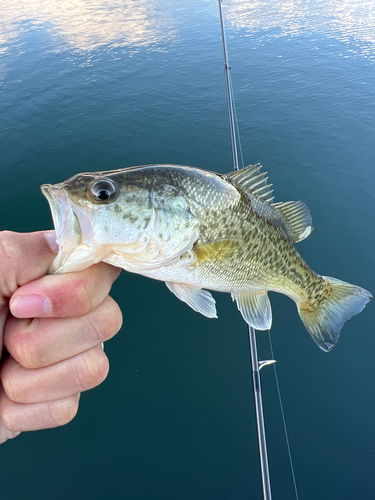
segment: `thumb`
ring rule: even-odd
[[[2,341],[4,324],[9,310],[9,300],[13,293],[21,286],[29,282],[37,279],[46,274],[55,256],[55,254],[47,242],[46,236],[53,241],[54,232],[17,233],[3,230],[0,234],[0,357],[1,355]]]
[[[0,232],[0,300],[6,300],[14,293],[17,288],[46,274],[55,256],[55,254],[47,242],[46,235],[50,239],[54,232],[17,233],[8,231]],[[0,301],[0,307],[5,305]]]

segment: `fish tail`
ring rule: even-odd
[[[362,288],[342,281],[334,278],[322,276],[325,282],[324,291],[321,296],[312,301],[299,302],[298,307],[298,311],[301,319],[313,339],[321,349],[327,352],[331,351],[338,341],[340,336],[340,332],[345,322],[355,315],[361,312],[372,296],[368,291]]]

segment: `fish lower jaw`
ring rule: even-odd
[[[91,245],[81,244],[69,251],[65,249],[57,255],[50,268],[48,273],[56,274],[80,271],[85,269],[101,261],[106,257],[107,251],[102,250],[98,251],[94,250]]]

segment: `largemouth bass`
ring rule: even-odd
[[[318,346],[325,351],[330,351],[338,341],[343,324],[354,315],[360,313],[372,296],[367,290],[333,278],[318,275],[305,263],[295,248],[295,244],[308,236],[313,229],[309,210],[303,202],[273,203],[272,192],[260,164],[224,175],[185,166],[167,165],[150,165],[103,172],[78,174],[62,183],[54,185],[45,184],[40,188],[49,201],[60,249],[49,271],[55,273],[78,271],[100,261],[165,282],[170,291],[196,311],[208,317],[216,317],[215,300],[207,289],[231,294],[246,322],[257,330],[271,329],[272,315],[267,291],[283,293],[294,300],[303,323]]]

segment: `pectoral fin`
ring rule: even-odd
[[[232,299],[237,301],[237,306],[246,322],[255,329],[262,330],[267,330],[271,328],[272,320],[272,316],[271,307],[267,292],[253,292],[249,293],[232,293]]]
[[[217,318],[215,301],[210,292],[194,286],[181,283],[165,282],[169,290],[174,294],[182,301],[188,304],[191,308],[205,316],[211,318]]]

